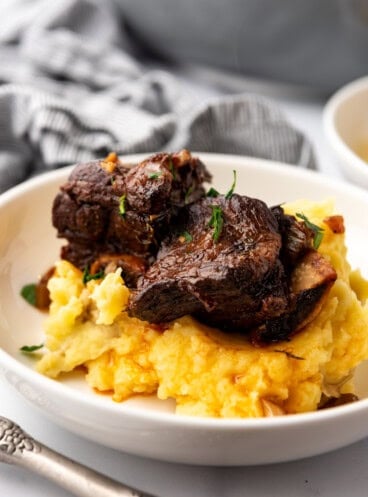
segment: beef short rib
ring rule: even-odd
[[[286,278],[279,256],[281,245],[281,238],[276,220],[266,205],[262,201],[234,194],[230,199],[220,196],[216,198],[204,198],[189,206],[183,213],[180,224],[170,238],[164,242],[156,260],[143,277],[139,280],[137,289],[132,295],[129,308],[131,315],[156,323],[174,319],[185,314],[193,314],[207,323],[223,329],[240,330],[250,329],[270,318],[278,316],[286,310],[288,304]],[[217,226],[210,222],[214,212],[219,213]]]
[[[308,228],[291,217],[270,209],[262,201],[244,196],[233,195],[228,199],[222,195],[215,198],[204,198],[186,208],[175,231],[163,243],[156,260],[144,275],[138,281],[137,289],[131,295],[129,309],[131,315],[153,323],[166,322],[187,314],[192,314],[201,321],[221,329],[236,332],[249,333],[254,344],[268,343],[287,339],[309,321],[308,316],[314,316],[319,309],[322,301],[336,277],[336,273],[328,261],[311,247],[312,236]],[[287,254],[291,258],[284,264]],[[214,213],[218,214],[214,224]]]
[[[108,260],[108,256],[115,256],[115,262],[123,261],[122,270],[127,283],[134,286],[137,279],[154,259],[162,239],[169,231],[170,223],[174,221],[180,209],[204,195],[203,182],[210,180],[210,175],[202,162],[184,150],[175,154],[159,153],[132,167],[122,164],[113,153],[107,159],[77,165],[73,170],[68,180],[61,188],[54,201],[52,215],[53,224],[60,238],[65,238],[69,243],[62,248],[61,256],[81,269],[91,265],[97,260]],[[134,265],[130,268],[128,261],[132,260]],[[135,257],[130,260],[127,255]]]
[[[329,262],[313,248],[313,232],[306,223],[284,213],[278,205],[270,209],[263,201],[231,193],[225,196],[205,197],[204,183],[210,180],[210,175],[202,162],[184,150],[175,154],[159,153],[132,167],[121,163],[115,154],[111,154],[104,160],[77,165],[54,200],[52,216],[58,236],[67,240],[60,255],[81,269],[88,267],[92,274],[112,271],[120,266],[126,284],[132,289],[128,310],[131,315],[153,323],[164,323],[191,313],[203,322],[220,329],[248,334],[255,345],[288,339],[308,323],[319,311],[322,303],[337,275]],[[331,219],[330,224],[341,233],[341,220]]]

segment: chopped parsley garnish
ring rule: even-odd
[[[24,353],[32,353],[39,350],[44,347],[44,343],[37,345],[28,345],[22,346],[19,350]]]
[[[234,192],[236,186],[237,174],[236,170],[233,170],[233,182],[230,189],[225,195],[225,199],[227,199],[227,200],[231,198]],[[214,198],[218,197],[220,194],[215,188],[211,187],[208,191],[206,195],[207,197]]]
[[[185,194],[184,203],[187,204],[190,196],[193,191],[194,188],[192,184],[188,189]]]
[[[208,191],[206,195],[207,197],[214,198],[218,197],[220,194],[215,188],[211,187]]]
[[[121,196],[119,200],[119,212],[121,216],[125,216],[126,212],[126,196],[125,194]]]
[[[158,172],[152,173],[151,172],[148,176],[149,179],[153,179],[154,180],[159,178],[162,174],[162,172],[160,171]]]
[[[187,231],[184,231],[181,236],[183,237],[186,242],[191,242],[193,238],[191,234]]]
[[[33,283],[23,286],[23,287],[20,292],[22,297],[30,304],[34,306],[36,306],[37,296],[37,285]]]
[[[313,231],[314,235],[313,242],[313,248],[317,250],[319,247],[323,239],[324,233],[324,229],[318,226],[313,223],[302,213],[296,213],[296,217],[297,217],[303,220],[305,224],[309,229]]]
[[[90,281],[93,280],[102,279],[105,275],[103,270],[100,271],[94,274],[91,274],[87,265],[84,269],[82,277],[83,284],[85,284]]]
[[[212,211],[211,217],[209,221],[208,226],[213,228],[213,239],[217,242],[220,236],[223,226],[223,212],[220,206],[216,205],[211,205]]]
[[[173,177],[173,180],[176,180],[176,172],[173,162],[171,158],[169,158],[169,169]]]
[[[234,192],[236,184],[237,176],[236,170],[233,170],[233,182],[230,189],[225,195],[225,199],[227,199],[227,200],[231,198]]]

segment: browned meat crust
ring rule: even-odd
[[[169,230],[170,223],[174,222],[180,208],[204,195],[203,183],[209,180],[210,176],[203,163],[184,150],[176,154],[158,154],[132,167],[121,164],[116,157],[110,157],[106,160],[77,165],[55,199],[52,214],[53,224],[57,230],[58,236],[67,240],[68,244],[62,249],[61,256],[81,269],[91,264],[102,254],[119,255],[124,258],[127,254],[140,258],[142,267],[146,267],[153,261],[162,240]],[[138,278],[136,264],[132,269],[133,274],[129,274],[129,268],[126,263],[122,268],[128,284]]]
[[[315,250],[310,249],[296,264],[291,273],[289,280],[289,302],[287,311],[277,318],[269,320],[264,323],[258,328],[252,331],[251,338],[254,343],[266,343],[289,339],[293,335],[302,329],[316,317],[320,311],[323,303],[332,285],[338,276],[329,261]]]
[[[106,159],[77,165],[56,197],[53,206],[53,222],[59,237],[66,238],[68,244],[62,248],[61,255],[81,269],[88,267],[91,273],[108,272],[121,267],[126,284],[133,289],[128,308],[130,315],[161,325],[186,314],[193,314],[201,321],[224,330],[246,333],[256,345],[288,339],[310,322],[320,310],[323,301],[336,278],[336,274],[330,263],[313,248],[315,232],[311,223],[285,215],[280,207],[269,208],[260,200],[234,194],[212,198],[205,196],[204,183],[210,179],[210,175],[202,162],[184,150],[175,154],[159,153],[134,166],[128,166],[121,163],[115,154],[110,154]],[[334,216],[325,221],[331,230],[340,233],[344,229],[342,216]]]
[[[129,306],[130,314],[147,321],[157,323],[169,321],[186,314],[193,314],[201,321],[225,330],[250,333],[253,342],[259,344],[287,339],[306,324],[319,310],[323,299],[337,275],[328,261],[311,248],[312,238],[310,230],[290,216],[286,216],[277,211],[277,216],[260,200],[234,194],[229,200],[222,196],[213,199],[204,198],[188,207],[183,213],[180,224],[175,231],[163,244],[154,263],[138,282],[137,290],[132,293]],[[217,240],[214,234],[214,228],[209,225],[214,208],[220,209],[222,222],[221,232]],[[184,240],[180,233],[186,233],[189,240]]]

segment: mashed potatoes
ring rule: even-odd
[[[190,317],[184,317],[173,322],[164,330],[128,316],[125,310],[130,291],[124,286],[119,270],[106,275],[104,279],[83,284],[81,272],[66,261],[57,262],[55,274],[48,283],[52,302],[46,325],[47,351],[37,365],[39,371],[53,378],[83,365],[86,370],[86,380],[96,391],[111,392],[114,401],[122,401],[135,394],[157,394],[159,399],[175,398],[177,412],[191,415],[221,417],[257,417],[270,414],[295,413],[316,410],[323,394],[330,396],[353,392],[352,375],[355,367],[368,356],[368,284],[357,271],[352,272],[347,261],[343,234],[334,234],[322,220],[333,214],[332,202],[316,203],[302,201],[284,206],[286,213],[303,212],[312,222],[324,228],[324,236],[319,251],[330,259],[338,274],[338,278],[324,303],[322,310],[312,323],[289,341],[258,348],[251,345],[244,336],[226,334],[203,325]]]

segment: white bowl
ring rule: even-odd
[[[335,93],[326,104],[323,116],[323,124],[326,137],[331,147],[338,159],[341,170],[347,179],[358,185],[368,188],[368,77],[363,77],[346,85]]]
[[[20,345],[43,342],[42,325],[45,316],[27,304],[20,296],[20,289],[25,283],[32,282],[57,260],[60,245],[50,221],[51,204],[58,187],[67,178],[70,168],[43,175],[13,189],[0,197],[0,369],[6,378],[22,395],[45,413],[56,423],[77,434],[114,448],[134,454],[175,462],[212,465],[237,465],[279,462],[310,456],[342,447],[368,435],[368,375],[365,363],[358,370],[358,392],[363,399],[355,403],[318,412],[261,419],[211,419],[174,415],[172,403],[159,401],[153,398],[135,398],[123,403],[114,403],[108,396],[98,395],[89,389],[82,377],[77,374],[55,381],[34,372],[34,361],[19,352]],[[336,198],[337,208],[345,215],[350,259],[353,266],[361,266],[368,276],[368,261],[365,248],[368,243],[368,234],[362,213],[368,211],[368,198],[365,192],[351,185],[334,181],[321,175],[278,163],[240,157],[203,154],[201,156],[214,175],[214,186],[222,190],[231,183],[233,169],[237,169],[238,177],[237,192],[262,198],[271,204],[306,197],[316,200],[332,196]]]

